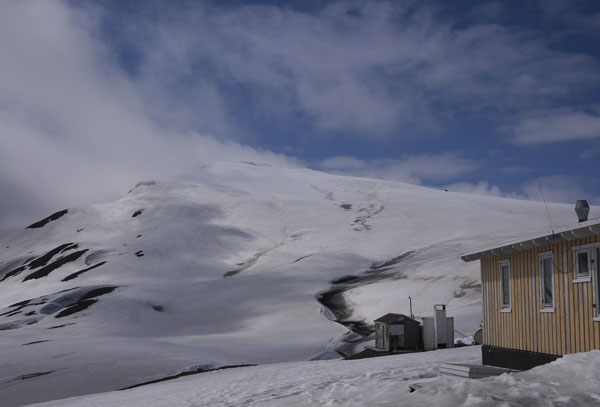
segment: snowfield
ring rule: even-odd
[[[418,316],[430,316],[435,303],[447,304],[457,330],[466,337],[476,330],[481,320],[479,264],[459,261],[458,254],[493,244],[547,232],[550,225],[542,203],[454,193],[394,182],[335,176],[309,170],[276,168],[252,163],[214,163],[173,181],[143,181],[118,201],[62,211],[30,227],[0,230],[0,394],[5,407],[115,390],[201,367],[205,369],[244,364],[264,364],[334,358],[360,349],[372,339],[373,320],[388,312],[409,313],[409,295],[413,298],[413,313]],[[554,227],[576,222],[572,205],[549,204]],[[294,365],[306,370],[358,366],[364,362],[322,362]],[[253,372],[268,372],[268,366],[202,374],[202,379]],[[477,352],[469,350],[463,355],[474,359]],[[206,397],[218,399],[218,392]]]
[[[48,407],[108,406],[153,407],[232,406],[416,406],[592,406],[600,404],[600,388],[597,381],[600,376],[600,351],[568,355],[550,364],[538,367],[526,372],[508,374],[482,379],[469,379],[438,375],[439,363],[480,363],[480,346],[469,347],[350,361],[321,361],[285,363],[217,371],[128,390],[44,403]],[[411,394],[408,387],[417,383],[419,388]]]

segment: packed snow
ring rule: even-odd
[[[526,372],[513,373],[482,379],[471,379],[439,375],[438,368],[441,363],[480,363],[480,346],[468,347],[350,361],[322,361],[285,363],[208,372],[189,377],[128,390],[44,403],[46,407],[113,406],[144,407],[207,406],[418,406],[592,406],[600,404],[600,388],[597,381],[600,376],[600,351],[568,355],[548,365],[541,366]],[[412,385],[416,391],[409,391]]]
[[[247,364],[265,364],[341,357],[340,353],[353,353],[372,340],[373,320],[387,312],[409,313],[409,295],[413,300],[413,311],[418,317],[431,315],[434,303],[448,304],[448,315],[455,317],[456,335],[468,337],[477,329],[482,318],[478,264],[459,261],[458,254],[519,237],[545,233],[550,225],[542,203],[463,194],[386,181],[335,176],[309,170],[276,168],[252,163],[214,163],[173,181],[143,181],[118,201],[79,208],[69,208],[31,226],[0,231],[0,393],[5,407],[120,389],[203,366],[207,368]],[[554,227],[574,222],[572,205],[548,205]],[[241,374],[223,370],[220,374]]]

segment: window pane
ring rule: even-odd
[[[544,300],[543,304],[546,306],[553,306],[553,282],[552,257],[547,257],[542,260],[543,274],[543,278]]]
[[[578,258],[578,275],[580,276],[585,275],[589,275],[588,260],[588,251],[586,250],[584,251],[580,251],[577,256]]]
[[[508,265],[501,266],[502,289],[502,305],[507,307],[510,306],[510,290],[509,273],[509,269]]]

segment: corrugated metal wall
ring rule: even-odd
[[[588,282],[574,282],[574,272],[573,247],[591,243],[600,242],[600,236],[595,236],[549,245],[481,260],[484,321],[484,344],[501,347],[558,355],[600,349],[600,321],[594,321],[594,296],[593,291],[594,277]],[[554,312],[541,312],[541,286],[538,254],[552,250],[554,262],[554,291],[555,305]],[[501,293],[499,261],[510,259],[511,312],[501,312]]]

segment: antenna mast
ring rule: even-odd
[[[538,176],[537,171],[535,174],[542,197],[545,207],[546,211],[549,221],[552,233],[553,236],[554,234],[554,232],[551,218],[549,212],[548,208],[544,195],[541,183]]]

